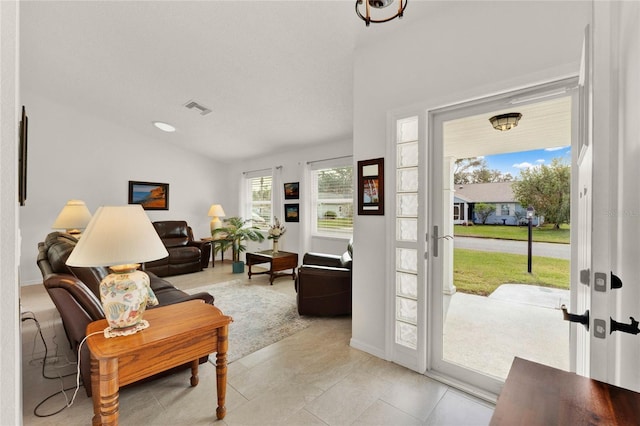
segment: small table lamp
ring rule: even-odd
[[[149,275],[137,269],[140,263],[167,257],[168,253],[141,205],[105,206],[98,209],[83,235],[70,255],[66,263],[71,266],[88,267],[109,266],[112,272],[103,279],[100,285],[100,294],[105,315],[110,327],[106,331],[113,335],[131,334],[148,327],[148,323],[141,318],[148,304],[159,304],[150,287]]]
[[[208,216],[213,218],[210,223],[210,227],[212,234],[214,230],[222,226],[221,222],[219,218],[221,217],[225,217],[225,212],[220,204],[212,204],[209,211]]]
[[[51,229],[65,229],[66,232],[76,237],[80,236],[82,230],[86,228],[92,217],[84,201],[78,200],[69,200],[60,212],[53,224]]]

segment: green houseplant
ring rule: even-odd
[[[240,273],[244,272],[244,262],[240,262],[240,253],[247,250],[244,242],[248,240],[253,241],[262,242],[265,238],[258,227],[250,225],[250,220],[244,220],[240,217],[231,217],[223,220],[223,226],[213,230],[212,237],[226,240],[230,243],[232,248],[233,270],[234,273]]]

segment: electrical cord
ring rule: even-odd
[[[59,375],[55,377],[46,376],[45,369],[48,352],[48,348],[44,339],[40,325],[33,312],[24,312],[21,321],[31,320],[35,323],[45,349],[45,353],[42,365],[42,376],[47,379],[58,379],[62,382],[63,378],[76,375],[76,385],[65,389],[63,385],[61,390],[50,395],[36,405],[33,412],[36,417],[47,417],[52,416],[61,412],[65,409],[71,407],[74,402],[80,387],[80,353],[82,346],[90,336],[103,333],[102,331],[92,333],[84,337],[78,346],[77,357],[78,360],[76,372],[64,375]],[[64,406],[55,412],[44,414],[38,413],[38,410],[46,401],[61,393],[64,397],[66,402]],[[70,401],[66,393],[66,392],[75,388],[75,390]],[[30,314],[31,316],[25,318],[24,314]]]

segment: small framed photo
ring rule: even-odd
[[[141,204],[144,210],[169,210],[169,184],[165,183],[160,183],[133,181],[129,181],[129,193],[128,204]]]
[[[284,183],[284,193],[285,199],[299,199],[299,182],[293,182],[289,183]]]
[[[285,204],[284,209],[285,207],[285,222],[299,222],[299,204],[297,203],[295,204]]]
[[[384,158],[377,159],[358,161],[358,215],[384,215]]]

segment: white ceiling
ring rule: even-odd
[[[412,2],[403,19],[367,28],[354,12],[355,1],[326,1],[143,1],[139,2],[53,1],[23,3],[21,11],[21,82],[23,89],[46,96],[60,103],[71,104],[153,138],[164,140],[222,161],[231,161],[308,144],[352,140],[353,52],[357,43],[369,43],[402,25],[409,25],[436,4]],[[192,99],[211,109],[213,113],[203,116],[182,106]],[[165,134],[152,127],[151,121],[169,122],[178,129],[176,133]]]
[[[21,84],[24,91],[46,96],[59,103],[72,105],[149,137],[175,144],[223,162],[230,162],[312,144],[351,140],[353,121],[353,53],[355,47],[374,43],[402,26],[426,23],[448,4],[443,2],[410,0],[404,19],[367,27],[354,13],[354,0],[284,1],[69,1],[22,2],[20,27]],[[552,133],[547,121],[536,121],[534,112],[522,109],[524,116],[521,126],[501,135],[490,127],[485,116],[461,122],[464,126],[458,132],[467,157],[471,133],[476,147],[485,147],[495,142],[481,141],[481,137],[506,139],[525,133],[537,138],[537,142],[554,140],[552,136],[540,138],[540,128]],[[213,111],[204,116],[183,106],[192,99]],[[174,133],[163,133],[152,126],[151,121],[165,121],[179,129]]]

